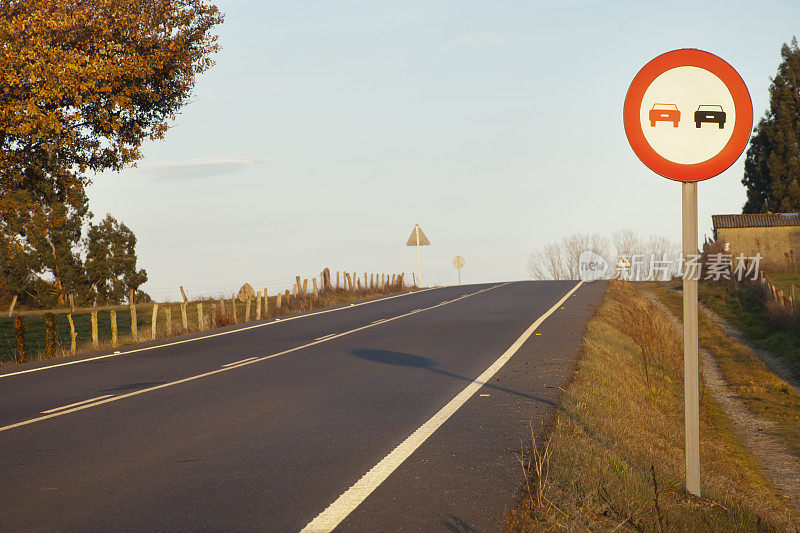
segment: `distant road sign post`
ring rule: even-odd
[[[460,274],[461,268],[465,267],[465,261],[463,257],[461,256],[456,256],[453,260],[453,265],[458,271],[458,284],[461,285],[461,278]]]
[[[420,287],[422,287],[422,280],[421,259],[420,246],[430,245],[430,242],[418,224],[415,225],[407,242],[407,246],[416,246],[418,253],[419,284]]]
[[[684,265],[689,257],[697,257],[697,182],[716,176],[726,170],[738,159],[748,142],[752,126],[752,104],[746,85],[735,69],[722,59],[710,53],[694,49],[682,49],[665,53],[648,62],[635,76],[626,95],[623,114],[626,135],[632,148],[641,161],[657,174],[682,183],[682,232]],[[698,321],[698,279],[689,277],[684,266],[683,279],[684,382],[686,490],[700,497],[699,406]]]

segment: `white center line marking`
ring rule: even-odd
[[[257,359],[257,358],[258,357],[254,356],[249,358],[234,362],[222,365],[222,368],[240,364],[241,363],[248,362]]]
[[[234,366],[230,366],[147,388],[141,389],[128,393],[99,400],[93,403],[87,403],[80,405],[16,423],[0,427],[1,432],[32,424],[38,422],[120,400],[136,396],[161,389],[205,378],[214,375],[288,354],[331,340],[378,326],[378,324],[369,324],[336,334],[324,340],[318,340],[273,354],[238,363]],[[436,304],[427,308],[419,309],[384,320],[383,323],[401,319],[421,312],[438,308],[444,304]],[[451,301],[456,302],[508,284],[502,283],[464,295]]]
[[[332,333],[315,339],[317,341],[326,339],[335,335],[336,335],[336,333]]]
[[[220,336],[232,334],[256,328],[266,327],[282,321],[285,322],[345,310],[352,308],[411,295],[415,295],[427,291],[434,290],[434,288],[428,288],[377,299],[352,304],[345,306],[283,318],[277,318],[269,322],[247,326],[232,330],[209,334],[198,337],[169,342],[157,345],[133,349],[123,352],[119,351],[109,354],[29,369],[1,374],[0,379],[23,374],[94,361],[117,356],[125,356],[140,352],[199,341]]]
[[[47,414],[77,406],[100,400],[110,397],[114,395],[106,395],[66,405],[45,411],[42,411],[41,414]]]
[[[378,319],[380,320],[376,320],[372,322],[372,324],[376,324],[384,321],[386,319]]]
[[[507,361],[513,356],[544,320],[554,313],[564,301],[576,291],[584,282],[580,281],[553,306],[536,320],[493,364],[427,421],[364,475],[328,507],[302,529],[301,533],[319,533],[332,531],[382,483],[396,469],[471,397],[498,372]]]

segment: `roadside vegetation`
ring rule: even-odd
[[[783,291],[787,294],[789,293],[790,285],[795,285],[796,288],[800,288],[800,272],[775,272],[773,273],[769,273],[769,279],[777,289]]]
[[[703,304],[733,325],[756,347],[765,349],[779,358],[788,366],[796,377],[800,380],[800,330],[792,321],[787,319],[783,310],[777,309],[765,300],[757,286],[744,284],[736,288],[717,282],[702,282],[700,286],[700,299]],[[800,288],[800,276],[796,274],[770,274],[770,280],[781,290],[788,291],[789,284],[793,283]],[[674,288],[679,288],[679,284],[669,285]]]
[[[701,313],[699,319],[699,344],[711,353],[734,394],[743,400],[754,414],[775,424],[774,430],[795,455],[800,456],[800,396],[784,381],[774,374],[754,351],[730,338],[711,320]],[[734,298],[728,298],[729,305],[721,300],[722,289],[719,283],[706,282],[702,284],[703,302],[716,303],[717,308],[727,309],[731,317],[754,324],[761,322],[765,332],[771,330],[754,306],[745,316],[742,305]],[[680,317],[682,312],[682,297],[673,283],[670,288],[665,286],[651,286],[652,290],[674,315]],[[772,327],[770,335],[780,336],[792,343],[792,333]],[[793,359],[800,358],[800,353],[793,353]],[[739,324],[733,319],[734,326]]]
[[[588,324],[583,349],[572,383],[564,392],[545,442],[533,442],[520,458],[524,476],[521,496],[506,516],[506,531],[588,530],[683,531],[796,531],[800,518],[765,477],[757,463],[734,432],[728,419],[701,384],[702,499],[686,494],[683,488],[684,468],[682,352],[680,339],[665,314],[631,284],[612,280],[600,308]]]
[[[268,301],[269,315],[261,319],[286,316],[392,294],[396,294],[417,289],[388,284],[384,287],[356,290],[332,289],[321,292],[316,299],[312,295],[289,297],[283,295],[280,310],[276,310],[277,296],[269,296]],[[198,332],[197,301],[188,303],[188,329],[182,328],[181,303],[160,303],[157,335],[158,339]],[[88,313],[74,314],[73,319],[78,336],[77,340],[78,356],[111,349],[111,330],[109,312],[98,312],[98,325],[100,345],[96,351],[92,345],[91,336],[90,317]],[[26,328],[25,335],[27,351],[27,362],[45,359],[45,333],[44,320],[41,315],[25,316]],[[245,322],[245,304],[236,298],[236,315],[235,319],[230,297],[225,299],[223,307],[218,299],[209,298],[201,301],[206,324],[208,321],[212,304],[216,304],[216,326],[222,327]],[[0,317],[0,366],[12,364],[16,361],[13,318]],[[70,331],[65,312],[54,315],[57,330],[56,357],[70,356]],[[136,344],[131,332],[130,310],[128,306],[119,306],[117,311],[118,347]],[[138,342],[147,342],[152,340],[151,332],[152,304],[138,304],[137,311]],[[167,333],[164,309],[171,309],[171,334]],[[256,317],[255,308],[256,302],[252,300],[250,320],[254,321]]]

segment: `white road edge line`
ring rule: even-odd
[[[255,356],[248,358],[234,362],[228,363],[220,366],[223,368],[235,365],[242,363],[251,361],[258,358]]]
[[[66,405],[45,411],[42,411],[41,414],[47,414],[77,406],[85,404],[110,397],[114,395],[105,395],[98,397],[94,398],[85,400],[71,404]]]
[[[56,417],[87,409],[101,405],[184,383],[201,379],[217,374],[271,359],[297,351],[341,337],[378,326],[380,324],[370,324],[337,334],[325,340],[318,340],[273,354],[261,357],[232,366],[211,371],[170,382],[112,397],[62,410],[31,419],[0,427],[0,432],[6,431]],[[413,311],[384,320],[381,324],[410,316],[428,310],[434,309],[445,305],[440,303],[426,308]],[[509,284],[502,283],[464,295],[451,301],[451,303]]]
[[[186,343],[195,342],[219,336],[231,334],[253,329],[268,326],[280,322],[285,322],[338,311],[347,310],[352,308],[397,298],[421,293],[436,289],[437,287],[430,288],[394,295],[384,298],[362,302],[343,307],[329,309],[286,318],[277,318],[269,322],[243,327],[233,330],[209,334],[199,337],[129,350],[124,352],[116,351],[110,354],[45,366],[28,369],[4,374],[0,374],[0,379],[17,375],[40,371],[55,368],[94,361],[112,357],[128,355],[144,351],[157,349]]]
[[[396,469],[446,421],[486,383],[490,380],[519,349],[541,323],[556,311],[584,282],[580,281],[552,307],[542,315],[486,370],[440,410],[365,474],[353,485],[302,529],[300,533],[320,533],[332,531],[356,508]]]

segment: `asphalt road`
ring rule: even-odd
[[[519,282],[434,289],[279,321],[263,321],[99,359],[3,368],[0,376],[0,531],[286,531],[339,529],[345,531],[495,531],[501,529],[503,517],[520,483],[521,473],[514,454],[529,426],[552,414],[560,390],[571,376],[585,324],[606,288],[600,281],[576,287],[577,282]]]

